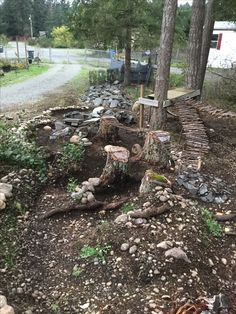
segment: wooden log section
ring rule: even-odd
[[[100,124],[97,136],[102,138],[106,143],[114,143],[117,141],[118,137],[119,128],[118,127],[120,123],[119,122],[114,116],[103,116],[102,118],[101,116]]]
[[[114,183],[115,181],[119,181],[123,179],[123,177],[127,174],[128,168],[128,164],[130,153],[126,148],[118,146],[107,145],[104,149],[107,153],[107,157],[106,164],[100,177],[100,186],[102,187],[107,186]]]

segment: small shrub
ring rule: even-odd
[[[82,258],[96,257],[103,262],[106,262],[106,256],[111,249],[111,246],[107,245],[108,246],[102,246],[98,244],[99,245],[93,246],[91,246],[87,245],[83,246],[80,252],[81,259]]]
[[[72,275],[72,276],[77,278],[80,277],[83,271],[83,269],[75,269],[77,270],[73,270]]]
[[[69,165],[75,165],[82,161],[84,156],[84,149],[83,145],[73,144],[69,143],[71,144],[68,144],[64,145],[62,155],[59,160],[59,164],[61,168],[65,169]]]
[[[182,74],[171,73],[170,77],[170,81],[169,83],[170,87],[183,87],[184,85],[184,75]]]
[[[201,215],[204,222],[207,227],[209,232],[214,236],[218,237],[222,236],[222,229],[219,223],[214,219],[212,214],[207,208],[203,208],[201,211]]]
[[[68,181],[67,186],[67,192],[70,193],[74,192],[77,185],[78,185],[78,181],[76,179],[72,178],[71,177]]]
[[[135,207],[134,204],[130,203],[126,203],[122,205],[121,210],[122,212],[126,214],[131,211],[133,211]]]

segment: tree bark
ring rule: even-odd
[[[127,86],[130,84],[131,74],[131,28],[129,27],[127,27],[126,34],[125,52],[125,58],[124,75],[124,85]]]
[[[119,123],[119,121],[113,116],[103,116],[102,118],[101,116],[100,124],[97,136],[102,138],[102,139],[106,141],[107,145],[109,143],[114,143],[117,141],[118,137],[119,127],[118,129]]]
[[[130,154],[128,150],[126,148],[117,146],[108,145],[103,149],[107,152],[107,157],[106,164],[100,177],[100,187],[108,186],[108,185],[112,184],[116,181],[122,181],[128,170],[128,163]]]
[[[210,48],[212,35],[214,28],[214,23],[213,8],[215,1],[216,0],[208,0],[204,25],[203,31],[202,46],[201,55],[201,59],[199,73],[199,87],[202,91],[206,71],[208,59]]]
[[[187,68],[186,79],[186,87],[190,89],[195,89],[193,90],[199,89],[200,85],[200,70],[199,72],[200,67],[202,47],[202,41],[203,29],[205,13],[205,0],[193,0],[192,10],[192,14],[190,28],[188,46]]]
[[[150,123],[150,127],[155,130],[159,128],[164,129],[166,125],[166,121],[167,115],[166,110],[163,106],[163,102],[167,99],[167,95],[169,86],[169,80],[171,59],[174,37],[176,16],[177,6],[177,0],[165,0],[165,4],[164,8],[162,24],[162,31],[161,35],[159,55],[158,68],[155,86],[155,99],[159,101],[158,108],[153,108]]]

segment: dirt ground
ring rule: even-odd
[[[124,225],[115,223],[115,218],[123,213],[122,209],[108,212],[100,211],[74,211],[42,220],[41,215],[53,208],[67,208],[72,202],[66,187],[69,179],[74,178],[80,183],[89,178],[99,176],[107,160],[103,150],[104,143],[97,141],[90,147],[86,149],[86,154],[80,171],[60,176],[38,192],[27,214],[15,216],[14,227],[18,234],[9,232],[10,240],[15,241],[17,249],[11,266],[6,267],[6,259],[0,259],[0,290],[8,299],[8,303],[14,307],[16,314],[29,313],[51,314],[56,313],[66,314],[83,313],[112,314],[165,313],[176,304],[180,305],[204,297],[209,298],[222,293],[231,300],[232,313],[236,313],[236,253],[235,236],[214,237],[208,230],[201,216],[201,208],[206,207],[213,213],[219,212],[235,211],[236,195],[236,121],[223,120],[204,115],[202,118],[206,127],[210,142],[210,153],[206,156],[202,170],[203,174],[212,174],[224,180],[227,185],[233,187],[230,203],[222,206],[204,203],[194,199],[174,184],[172,193],[187,199],[185,206],[176,201],[170,211],[158,217]],[[149,202],[159,207],[161,203],[152,192],[144,197],[140,197],[138,192],[141,178],[150,165],[137,163],[132,166],[132,178],[121,184],[115,185],[95,195],[98,200],[110,202],[127,196],[135,209],[142,208],[145,203]],[[190,262],[166,257],[164,250],[156,246],[163,241],[170,241],[174,247],[181,247],[186,253]],[[131,149],[132,145],[143,140],[122,132],[119,144]],[[81,253],[84,246],[99,247],[101,254],[85,258]],[[173,123],[173,117],[169,122],[168,126],[178,146],[179,128],[177,120]],[[9,220],[1,216],[0,224],[1,230],[9,228]],[[161,171],[174,182],[174,173]],[[42,146],[44,135],[41,130],[37,139]],[[0,170],[2,177],[8,170],[4,165]],[[122,244],[128,244],[129,250],[121,250]],[[223,228],[234,223],[222,223]],[[51,152],[57,148],[48,145]],[[4,211],[1,215],[7,215]],[[133,251],[129,249],[135,246]]]

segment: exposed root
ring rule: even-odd
[[[57,214],[65,213],[76,210],[79,211],[87,211],[85,210],[91,211],[99,209],[100,210],[106,211],[110,210],[114,210],[120,207],[126,202],[127,202],[128,198],[124,198],[119,201],[111,202],[112,203],[103,202],[95,200],[93,203],[89,203],[84,205],[76,204],[74,204],[66,208],[57,208],[45,213],[45,214],[40,217],[40,219],[45,219]]]
[[[232,214],[219,215],[219,214],[214,217],[216,221],[222,221],[220,222],[230,221],[232,220],[233,221],[235,220],[236,222],[236,213],[230,213]]]
[[[158,208],[156,207],[151,207],[146,209],[142,211],[137,211],[130,213],[130,217],[133,218],[149,218],[158,216],[164,213],[169,211],[171,207],[166,204],[165,204]]]

